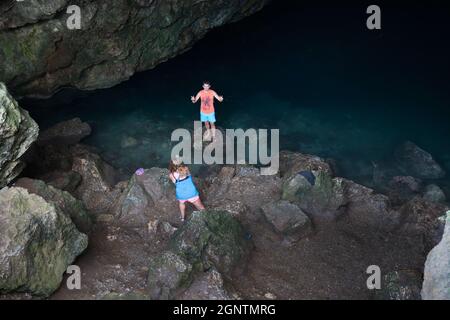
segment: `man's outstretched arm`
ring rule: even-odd
[[[200,98],[200,92],[194,97],[195,96],[191,96],[191,99],[192,103],[197,103],[197,102]]]
[[[224,100],[223,96],[219,96],[214,90],[214,96],[218,101],[222,102]]]

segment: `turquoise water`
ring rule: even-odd
[[[215,90],[225,98],[224,103],[215,105],[219,126],[225,128],[279,128],[281,148],[314,154],[335,159],[342,175],[367,184],[371,183],[373,161],[389,160],[396,145],[408,139],[430,152],[450,173],[450,151],[448,139],[450,135],[450,68],[449,29],[445,24],[448,12],[432,3],[426,7],[387,7],[383,12],[383,31],[368,31],[365,27],[365,6],[330,5],[326,7],[292,2],[276,2],[260,13],[241,22],[215,30],[186,53],[159,66],[153,70],[135,75],[132,79],[113,88],[86,93],[64,92],[47,101],[22,101],[43,128],[77,116],[93,125],[93,134],[85,142],[99,148],[106,159],[114,165],[130,172],[139,167],[166,166],[170,153],[170,132],[179,127],[193,128],[192,121],[198,119],[199,105],[193,106],[189,97],[199,91],[203,79],[211,81]],[[134,146],[124,147],[123,142],[130,137],[136,139]]]

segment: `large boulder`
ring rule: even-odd
[[[189,288],[177,297],[177,299],[182,300],[234,300],[238,298],[237,294],[232,293],[226,288],[224,280],[222,276],[215,268],[211,268],[211,269],[198,275],[193,281]]]
[[[343,181],[341,178],[334,178],[324,171],[302,171],[286,179],[283,184],[282,195],[282,199],[297,203],[300,207],[314,219],[322,219],[331,220],[336,218],[342,211],[343,206],[346,202]]]
[[[155,168],[145,170],[141,176],[134,174],[129,181],[124,191],[116,203],[113,210],[117,221],[122,225],[134,227],[145,226],[150,218],[161,218],[162,220],[179,221],[179,215],[178,203],[175,197],[175,188],[169,178],[169,172],[167,169]]]
[[[247,207],[250,211],[255,212],[264,204],[280,199],[281,195],[281,179],[275,175],[261,175],[258,168],[250,166],[241,166],[239,165],[234,167],[230,166],[223,167],[217,176],[215,176],[206,183],[209,185],[205,194],[206,198],[206,202],[209,206],[214,207],[216,203],[233,202],[238,202]]]
[[[39,129],[38,126],[25,110],[21,109],[18,104],[8,92],[4,84],[0,82],[0,188],[4,187],[22,171],[24,165],[20,158],[37,138]]]
[[[413,198],[421,192],[421,186],[422,182],[420,180],[410,176],[395,176],[389,181],[387,190],[387,194],[392,202],[395,204],[401,204]]]
[[[399,214],[393,210],[388,197],[377,193],[373,190],[346,179],[334,176],[328,162],[318,157],[290,152],[282,152],[280,158],[280,169],[283,181],[282,190],[282,199],[295,203],[315,222],[332,221],[342,218],[346,225],[352,229],[355,227],[391,230],[399,224]]]
[[[223,211],[195,211],[183,226],[176,231],[171,241],[171,249],[189,261],[194,265],[200,266],[204,269],[214,266],[218,271],[230,276],[233,269],[249,254],[250,244],[240,223],[227,212]]]
[[[340,210],[345,202],[344,193],[344,187],[340,178],[334,178],[332,170],[329,164],[323,159],[315,156],[283,151],[280,154],[280,171],[283,183],[282,186],[282,199],[297,203],[297,205],[314,219],[333,219],[342,211]]]
[[[150,168],[152,169],[145,170],[144,174],[140,176],[136,176],[136,179],[143,188],[145,192],[149,197],[155,206],[159,209],[163,211],[170,210],[174,207],[169,204],[177,204],[175,197],[175,186],[169,178],[169,172],[167,169],[155,168]]]
[[[172,251],[165,251],[154,258],[150,260],[149,268],[148,285],[150,296],[154,299],[161,299],[166,300],[172,298],[177,294],[181,292],[189,286],[192,280],[192,274],[193,266],[188,261]]]
[[[136,72],[152,69],[157,65],[187,50],[211,29],[243,18],[260,10],[268,0],[229,0],[207,1],[185,0],[156,1],[142,0],[138,1],[118,0],[110,0],[106,6],[103,1],[65,0],[46,1],[28,0],[23,2],[15,1],[1,1],[0,6],[0,77],[20,95],[37,96],[49,96],[62,87],[74,87],[87,90],[110,87],[128,79]],[[68,30],[67,19],[71,16],[64,13],[69,5],[78,5],[81,10],[81,30]]]
[[[310,234],[312,230],[312,224],[309,218],[297,205],[284,200],[264,205],[262,209],[267,220],[274,228],[276,232],[278,232],[282,234],[287,243],[293,243]]]
[[[429,202],[418,196],[403,205],[399,210],[402,224],[399,231],[403,232],[408,235],[417,237],[423,240],[423,250],[425,254],[438,244],[442,237],[444,229],[444,222],[439,218],[443,216],[448,209],[446,205],[438,203]]]
[[[348,223],[351,229],[358,228],[367,228],[373,231],[392,231],[400,225],[401,221],[401,214],[391,207],[391,203],[388,197],[384,195],[376,193],[374,190],[361,185],[349,180],[342,179],[345,191],[345,214],[342,220]]]
[[[395,152],[395,158],[400,169],[406,174],[417,178],[424,179],[437,179],[445,177],[445,172],[442,168],[433,158],[431,154],[422,149],[412,142],[408,141],[397,148]]]
[[[97,213],[103,213],[107,212],[112,208],[120,194],[120,190],[115,190],[116,174],[115,169],[107,163],[98,155],[81,146],[77,145],[71,148],[72,158],[72,171],[78,173],[82,178],[81,182],[73,194],[78,198],[81,199],[88,210]]]
[[[137,181],[137,176],[133,175],[133,176],[128,183],[126,188],[115,205],[114,210],[115,219],[119,224],[134,227],[145,226],[149,221],[151,217],[151,211],[153,207],[153,203],[149,198],[142,187]]]
[[[208,202],[207,204],[208,208],[210,208],[217,211],[225,211],[232,215],[233,217],[242,222],[244,222],[248,216],[250,209],[242,202],[238,200],[234,200],[232,201],[224,199],[225,200],[220,200],[212,202]]]
[[[420,300],[421,298],[420,294],[422,281],[422,277],[421,273],[416,270],[396,270],[388,273],[383,277],[381,285],[381,290],[376,290],[376,298],[380,300]]]
[[[7,292],[17,291],[30,293],[35,295],[48,296],[59,287],[66,269],[87,247],[87,236],[79,232],[68,216],[58,207],[46,201],[41,197],[30,193],[23,188],[3,188],[0,192],[0,292]]]
[[[79,118],[75,118],[70,120],[59,123],[41,132],[38,139],[37,144],[40,145],[73,145],[78,143],[84,138],[91,134],[91,128],[89,124],[82,122]]]
[[[427,258],[425,265],[424,276],[424,280],[421,295],[423,300],[450,300],[450,212],[447,212],[445,231],[441,241],[436,247],[432,249]]]
[[[317,156],[311,155],[288,151],[280,151],[280,173],[282,177],[288,178],[294,176],[299,173],[305,171],[319,172],[323,172],[331,176],[333,175],[333,171],[328,161],[325,160]]]
[[[55,188],[42,181],[26,178],[22,178],[15,182],[14,186],[24,188],[31,194],[35,194],[41,196],[46,201],[60,208],[64,214],[68,215],[79,230],[84,233],[88,233],[91,229],[93,224],[93,219],[89,213],[86,210],[82,202],[73,197],[70,193]]]
[[[183,226],[178,229],[172,237],[169,250],[152,259],[150,263],[148,288],[153,298],[160,299],[172,298],[190,286],[194,278],[206,270],[214,268],[223,275],[229,278],[238,266],[245,266],[244,261],[249,253],[251,243],[245,238],[245,233],[240,224],[228,212],[214,211],[195,211]]]

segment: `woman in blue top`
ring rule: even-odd
[[[176,186],[176,197],[179,202],[179,206],[181,214],[181,221],[185,221],[185,216],[186,202],[190,202],[199,210],[204,210],[205,208],[201,201],[198,191],[194,183],[189,171],[188,167],[178,160],[172,160],[169,167],[170,172],[169,176],[171,180]]]

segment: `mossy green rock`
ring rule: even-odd
[[[148,288],[153,299],[172,299],[176,293],[183,289],[188,288],[197,273],[213,267],[226,276],[230,276],[232,271],[243,262],[250,250],[250,242],[245,237],[244,230],[240,224],[230,213],[223,211],[202,211],[193,213],[183,226],[178,229],[172,237],[169,250],[156,257],[150,262]]]
[[[188,287],[192,281],[193,273],[192,275],[193,266],[180,256],[171,251],[166,251],[151,260],[149,267],[148,286],[150,296],[154,299],[171,299],[178,291]]]
[[[376,290],[376,300],[420,300],[420,293],[422,277],[419,271],[413,270],[400,270],[396,271],[390,272],[384,276],[381,285],[381,290]]]
[[[81,232],[88,233],[92,229],[93,223],[93,218],[86,210],[82,202],[73,197],[70,193],[55,188],[40,180],[36,180],[27,178],[20,178],[15,184],[15,186],[24,188],[30,193],[35,194],[40,196],[48,202],[53,204],[57,207],[60,208],[63,213],[70,217],[75,225]]]
[[[232,270],[249,251],[249,241],[245,239],[245,233],[240,223],[227,212],[223,211],[198,211],[193,213],[187,222],[174,233],[171,243],[172,250],[181,256],[193,265],[206,269],[213,265],[222,273],[229,274]]]
[[[87,236],[79,232],[68,216],[61,212],[59,208],[36,195],[28,193],[24,188],[3,188],[0,192],[0,292],[28,292],[34,295],[49,296],[60,286],[64,273],[69,265],[86,249],[88,242]]]
[[[284,181],[283,188],[282,199],[294,202],[298,204],[300,208],[315,216],[335,216],[342,205],[346,203],[345,196],[345,190],[342,179],[338,178],[333,178],[327,171],[310,171],[315,179],[313,184],[301,174],[295,174]]]
[[[37,138],[39,130],[38,126],[28,113],[19,107],[18,104],[9,93],[5,85],[0,82],[0,188],[5,186],[16,177],[22,170],[24,165],[20,160],[20,158]]]

